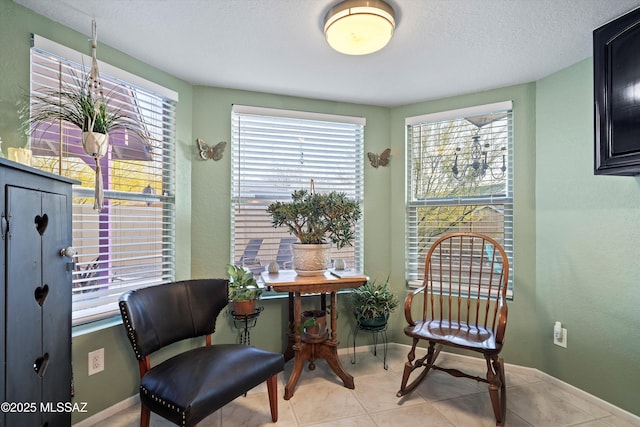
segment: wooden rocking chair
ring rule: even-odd
[[[506,295],[509,267],[507,255],[501,245],[493,239],[482,234],[458,232],[445,235],[436,240],[428,251],[425,263],[425,275],[423,286],[407,296],[404,307],[405,315],[408,325],[404,330],[405,334],[413,339],[413,344],[408,356],[398,397],[404,396],[414,390],[432,369],[443,371],[453,376],[470,378],[489,384],[489,391],[497,426],[503,426],[506,413],[506,389],[503,359],[498,357],[503,345],[507,319]],[[444,368],[435,364],[439,353],[443,346],[450,346],[479,352],[485,357],[487,368],[486,378],[471,375],[457,369]],[[413,320],[411,309],[413,299],[420,293],[424,293],[420,320]],[[426,356],[416,359],[416,348],[421,339],[428,342]],[[412,371],[423,368],[412,382],[408,383]]]

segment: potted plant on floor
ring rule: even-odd
[[[299,242],[292,245],[293,255],[293,269],[300,275],[322,275],[329,267],[331,258],[330,254],[331,244],[335,243],[338,249],[351,245],[354,237],[353,231],[355,223],[361,218],[361,211],[359,202],[348,198],[346,194],[334,191],[327,193],[315,193],[314,191],[299,190],[292,192],[292,200],[288,202],[275,202],[268,206],[267,211],[272,217],[272,227],[286,227],[289,233],[298,238]]]
[[[229,287],[229,299],[232,303],[233,307],[233,314],[239,316],[245,316],[255,313],[256,309],[256,301],[262,293],[262,289],[258,285],[252,272],[241,266],[229,264],[227,268],[230,280]]]
[[[388,286],[389,276],[384,283],[376,283],[376,280],[369,281],[362,286],[353,290],[350,296],[351,303],[353,307],[355,317],[359,327],[366,329],[385,327],[390,313],[394,311],[398,305],[398,299],[396,295],[392,293]]]

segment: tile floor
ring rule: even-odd
[[[279,419],[276,425],[271,422],[266,389],[263,384],[224,407],[200,423],[198,427],[248,427],[272,425],[281,427],[300,426],[335,427],[456,426],[466,427],[481,426],[495,426],[486,385],[472,380],[453,377],[441,372],[434,372],[411,394],[402,398],[396,397],[407,352],[406,346],[389,345],[388,370],[383,369],[381,348],[376,356],[365,347],[358,349],[356,364],[351,363],[352,356],[343,349],[340,356],[343,366],[355,379],[355,390],[346,389],[323,360],[318,361],[314,372],[304,369],[294,395],[288,402],[283,399],[283,387],[291,371],[292,360],[288,362],[280,378],[279,396]],[[534,370],[506,366],[508,393],[507,425],[511,427],[526,426],[552,427],[558,426],[605,427],[611,426],[620,427],[640,426],[639,420],[612,413],[564,387],[552,386]],[[135,405],[99,422],[94,426],[123,427],[135,427],[139,425],[139,406]],[[151,423],[152,427],[163,427],[173,425],[152,414]],[[484,375],[484,363],[480,361],[474,368],[480,377]],[[446,363],[446,357],[455,357],[441,353],[440,360]]]

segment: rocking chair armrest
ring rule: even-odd
[[[502,344],[504,339],[504,336],[506,328],[507,321],[508,311],[507,305],[503,298],[500,298],[498,304],[498,322],[496,332],[496,342]]]
[[[409,326],[415,326],[415,322],[412,317],[411,310],[412,302],[415,295],[424,291],[425,287],[423,286],[419,288],[408,294],[405,300],[404,306],[404,310],[405,318]]]

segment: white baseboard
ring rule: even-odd
[[[551,382],[559,388],[568,391],[614,415],[635,424],[640,424],[640,417],[622,409],[610,403],[556,378],[537,369],[504,363],[510,372],[536,376],[543,380]],[[135,395],[113,405],[100,412],[93,415],[73,425],[73,427],[89,427],[123,410],[139,403],[139,396]],[[484,364],[484,360],[465,355],[447,352],[447,357],[463,359]],[[355,352],[368,351],[373,351],[373,345],[357,346]],[[337,350],[339,355],[349,354],[353,351],[353,347],[344,347]],[[408,345],[396,343],[389,343],[387,348],[399,347],[406,348],[408,352],[411,347]]]
[[[590,402],[595,406],[599,407],[606,411],[635,425],[640,425],[640,417],[616,406],[596,396],[590,394],[572,385],[562,381],[552,376],[541,371],[537,371],[540,377],[552,383],[560,389],[561,389],[579,396],[579,397]]]
[[[505,363],[505,370],[514,373],[518,373],[526,375],[533,375],[543,380],[551,383],[558,388],[571,393],[610,413],[631,423],[640,425],[640,417],[614,405],[602,399],[563,381],[535,368],[527,367]],[[470,361],[476,361],[484,366],[484,359],[476,358],[470,356],[459,354],[446,352],[447,357],[463,359]],[[389,347],[393,346],[396,347],[406,348],[407,352],[411,349],[410,345],[395,343],[389,343]],[[362,346],[363,349],[370,346]]]
[[[105,419],[115,414],[132,406],[139,404],[139,395],[134,395],[115,404],[89,417],[82,420],[77,423],[73,424],[73,427],[90,427],[101,422]]]

